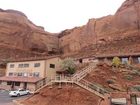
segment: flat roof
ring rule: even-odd
[[[140,56],[140,52],[138,53],[119,53],[105,54],[95,54],[81,57],[75,57],[74,60],[84,59],[91,58],[99,58],[112,57],[116,57],[114,56],[121,57],[125,57],[136,56]]]
[[[140,53],[118,53],[116,54],[105,54],[95,55],[97,59],[98,58],[111,57],[116,57],[114,56],[121,57],[125,57],[136,56],[140,56]]]
[[[34,77],[18,77],[6,76],[2,76],[4,77],[0,77],[0,80],[3,81],[7,81],[18,82],[22,82],[35,83],[43,79],[44,78]]]
[[[30,61],[43,60],[52,59],[53,58],[60,57],[60,55],[55,55],[53,56],[47,56],[39,57],[35,57],[21,58],[15,59],[8,61],[11,62],[19,62]]]

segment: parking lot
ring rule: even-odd
[[[28,97],[29,95],[22,96],[18,97],[10,97],[8,93],[10,92],[4,90],[0,90],[0,105],[14,105],[12,101],[17,99],[24,98]]]

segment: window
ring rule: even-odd
[[[13,73],[11,72],[10,71],[9,76],[13,76]]]
[[[19,64],[18,66],[19,68],[23,68],[24,65],[23,64]]]
[[[50,64],[50,68],[55,68],[55,64]]]
[[[10,64],[10,68],[14,68],[14,64]]]
[[[23,74],[26,78],[28,75],[28,73],[23,73]]]
[[[29,67],[29,64],[24,64],[24,67]]]
[[[34,75],[31,73],[29,73],[29,76],[32,77]]]
[[[14,76],[17,76],[17,73],[14,73]]]
[[[35,77],[39,77],[39,72],[34,72],[33,76]]]
[[[7,82],[7,85],[12,85],[12,82]]]
[[[140,64],[140,57],[138,57],[138,61]]]
[[[25,67],[29,67],[29,64],[19,64],[18,67],[21,68]]]
[[[35,62],[34,67],[40,67],[40,63],[36,63]]]
[[[20,82],[15,82],[15,86],[20,86]]]
[[[122,64],[127,64],[128,62],[128,58],[122,58]]]
[[[23,73],[18,73],[18,76],[23,76]]]

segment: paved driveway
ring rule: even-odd
[[[4,90],[0,90],[0,105],[14,105],[12,101],[17,99],[22,98],[29,97],[26,95],[27,96],[14,97],[10,97],[8,93],[10,92]]]

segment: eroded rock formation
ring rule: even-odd
[[[47,32],[44,31],[43,27],[37,26],[32,23],[24,14],[18,11],[12,10],[4,10],[0,9],[0,58],[19,57],[35,56],[53,54],[51,53],[58,54],[58,52],[61,52],[64,56],[73,55],[77,55],[81,56],[86,55],[100,54],[105,53],[103,54],[116,53],[126,53],[140,52],[140,40],[139,42],[140,36],[140,0],[126,0],[114,15],[110,15],[100,18],[95,19],[95,18],[89,20],[87,24],[80,27],[76,27],[72,29],[65,30],[58,34],[54,34]],[[25,52],[23,53],[21,55],[21,52]]]
[[[26,57],[26,55],[28,55],[32,56],[45,54],[45,55],[49,53],[49,51],[55,50],[56,52],[58,49],[58,37],[55,35],[48,32],[45,32],[43,28],[35,25],[22,13],[18,11],[12,10],[4,10],[0,9],[0,50],[0,55],[3,55],[0,58],[6,58],[18,56],[22,57]],[[22,54],[20,53],[23,52]]]
[[[118,53],[118,50],[117,49],[119,49],[123,52],[125,52],[123,50],[132,52],[136,52],[140,51],[140,48],[137,46],[140,46],[140,42],[138,40],[140,37],[140,0],[126,0],[113,16],[111,15],[96,19],[90,19],[87,24],[81,27],[77,27],[70,30],[66,30],[59,34],[60,46],[61,49],[64,54],[68,54],[77,53],[80,51],[82,54],[81,49],[84,53],[87,50],[89,50],[85,53],[93,52],[98,53],[100,52],[107,53],[112,53],[108,51],[111,50],[109,51],[113,50],[115,54],[116,53]],[[113,45],[112,43],[118,43],[118,44]],[[133,39],[136,39],[134,42]],[[128,42],[127,44],[127,40],[129,40]],[[131,45],[130,46],[130,47],[127,46]],[[114,51],[114,50],[115,49],[117,50]],[[121,42],[121,47],[120,44]],[[107,50],[106,48],[107,46]]]

